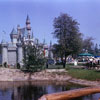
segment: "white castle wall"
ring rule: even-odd
[[[7,46],[5,45],[3,45],[2,50],[2,63],[3,65],[5,61],[6,62],[8,63],[8,53]]]
[[[16,46],[17,40],[18,39],[14,38],[12,40],[13,45]]]
[[[17,52],[16,54],[17,50],[16,52],[16,47],[8,47],[8,64],[13,65],[15,65],[17,61]]]
[[[17,48],[18,52],[17,50],[18,54],[18,64],[19,62],[22,66],[23,62],[23,50],[21,45],[18,45],[18,50]]]

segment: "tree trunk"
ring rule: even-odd
[[[63,61],[63,68],[65,68],[66,64],[66,57],[67,57],[65,53],[65,57]]]
[[[61,56],[61,61],[63,65],[63,56]]]
[[[41,97],[39,100],[69,100],[77,98],[83,96],[90,95],[88,94],[100,93],[100,87],[87,87],[89,88],[84,88],[72,90],[59,93],[48,94]]]

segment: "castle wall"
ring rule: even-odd
[[[17,54],[16,56],[17,52],[16,54],[16,48],[14,47],[10,48],[8,48],[8,64],[13,65],[15,65],[17,62]]]
[[[17,53],[18,57],[18,64],[19,62],[22,66],[23,64],[23,49],[21,44],[19,44],[21,43],[17,44],[17,48],[18,46],[17,51],[18,55]]]
[[[5,44],[1,45],[3,46],[2,49],[2,64],[6,63],[4,62],[8,63],[8,56],[7,45]]]
[[[17,40],[15,37],[13,40],[12,38],[12,42],[14,46],[16,46]]]

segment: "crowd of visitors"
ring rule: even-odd
[[[90,59],[89,57],[86,65],[87,65],[87,69],[88,67],[89,69],[97,67],[98,68],[100,64],[100,59],[98,58],[91,57]]]

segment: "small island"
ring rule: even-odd
[[[99,0],[94,0],[96,1],[90,0],[51,0],[0,0],[0,59],[0,100],[77,100],[75,99],[82,100],[100,100],[100,43],[99,38],[100,28],[100,11],[99,13],[100,4]]]

